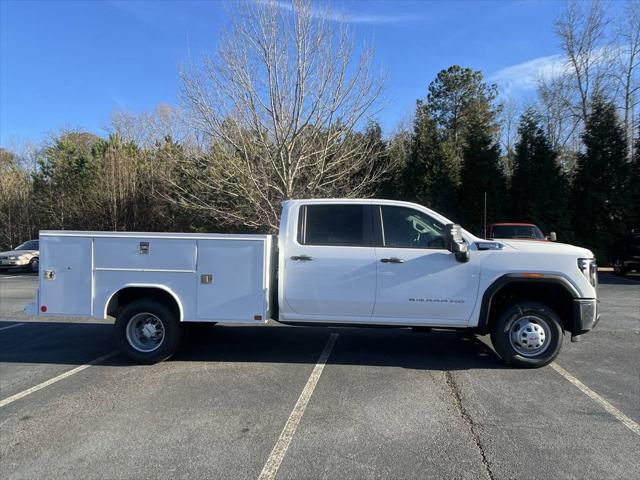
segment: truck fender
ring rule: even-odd
[[[488,332],[489,315],[492,301],[496,293],[507,285],[515,283],[521,284],[525,283],[538,284],[550,284],[559,285],[565,289],[568,295],[574,298],[579,298],[579,293],[573,284],[563,276],[556,274],[543,274],[539,277],[532,277],[524,273],[510,273],[498,277],[485,291],[482,298],[480,312],[477,329],[482,335]]]
[[[162,290],[170,295],[175,301],[178,307],[179,313],[179,318],[178,320],[182,322],[184,318],[184,312],[182,303],[179,298],[173,290],[168,287],[164,285],[157,284],[137,283],[129,283],[121,286],[115,290],[109,295],[107,300],[104,305],[103,318],[107,319],[107,311],[110,304],[114,296],[121,291],[127,288],[144,288],[157,289]]]

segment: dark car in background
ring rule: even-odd
[[[623,276],[634,270],[640,272],[640,229],[633,229],[630,233],[620,239],[609,253],[610,262],[616,275]]]
[[[488,226],[485,233],[485,238],[490,239],[518,239],[529,240],[552,241],[556,241],[556,233],[552,232],[546,237],[536,224],[526,223],[495,223]]]

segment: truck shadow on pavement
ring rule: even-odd
[[[273,326],[252,327],[197,325],[189,325],[185,332],[182,346],[169,362],[181,362],[315,364],[331,333],[339,334],[327,364],[384,366],[425,370],[440,370],[499,369],[506,368],[494,352],[484,343],[470,333],[449,331],[415,332],[409,329],[377,329]],[[112,325],[105,323],[30,322],[21,326],[0,331],[0,362],[8,364],[47,364],[82,365],[115,349],[112,333]],[[134,365],[123,355],[119,354],[97,364],[113,366],[129,366]],[[0,329],[15,322],[0,322]]]
[[[640,275],[636,274],[630,274],[623,277],[605,273],[606,274],[600,273],[598,275],[598,280],[599,284],[604,285],[640,285]]]

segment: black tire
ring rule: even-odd
[[[494,347],[499,356],[509,365],[528,368],[537,368],[546,365],[554,360],[561,349],[563,338],[563,330],[561,322],[557,314],[550,308],[542,303],[534,302],[521,302],[505,309],[491,328],[491,339]],[[532,324],[538,324],[544,333],[544,341],[540,340],[539,334],[535,333],[534,342],[540,342],[539,354],[532,343],[526,345],[518,343],[517,347],[513,345],[520,341],[526,342],[526,335],[532,335],[527,333],[525,326]],[[533,349],[525,354],[521,353],[528,348]],[[512,334],[519,338],[512,342]],[[543,343],[547,342],[546,347],[542,348]],[[522,326],[523,330],[517,330]],[[520,321],[525,323],[515,323]],[[520,338],[520,333],[524,339]]]
[[[28,266],[28,271],[31,272],[35,272],[37,273],[39,269],[39,258],[32,258]]]
[[[114,325],[115,341],[120,351],[136,363],[145,364],[154,364],[170,358],[178,348],[181,338],[181,325],[170,310],[165,306],[155,301],[142,299],[131,303],[122,310],[117,317]],[[154,349],[150,351],[140,351],[129,339],[127,331],[130,321],[136,318],[145,318],[140,314],[147,314],[160,322],[164,331],[162,338]]]
[[[616,259],[613,263],[613,270],[615,275],[618,276],[624,276],[628,274],[629,270],[620,259]]]

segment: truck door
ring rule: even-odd
[[[374,305],[376,282],[376,260],[373,245],[371,210],[370,205],[352,204],[310,204],[300,206],[299,212],[297,237],[289,242],[284,260],[285,267],[284,298],[289,308],[297,314],[318,316],[319,321],[326,320],[330,317],[350,317],[354,322],[370,318]]]
[[[413,323],[416,319],[427,324],[463,326],[467,324],[475,305],[479,283],[478,256],[472,255],[470,261],[463,263],[458,262],[453,254],[444,248],[444,225],[423,212],[411,208],[398,206],[382,206],[375,208],[382,244],[376,247],[377,268],[377,293],[373,316],[397,323]]]

